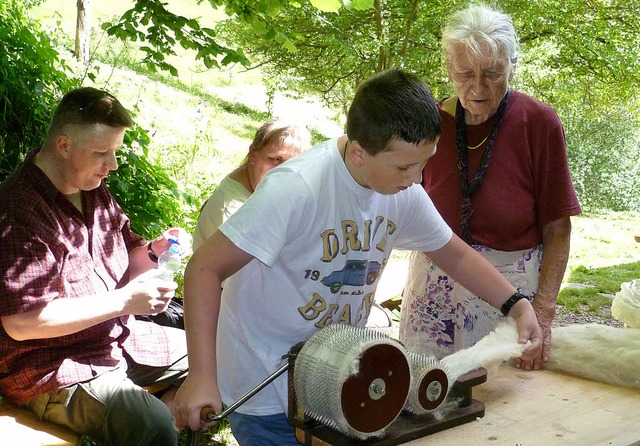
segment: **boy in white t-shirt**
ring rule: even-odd
[[[175,398],[179,421],[197,430],[211,426],[200,419],[200,410],[208,405],[220,413],[223,402],[233,402],[280,367],[291,347],[328,324],[339,322],[364,326],[374,299],[376,284],[393,248],[425,251],[433,261],[478,295],[516,320],[521,342],[533,341],[523,357],[535,356],[541,351],[541,333],[531,304],[474,250],[452,233],[420,186],[422,167],[435,152],[440,130],[440,120],[435,101],[425,84],[414,76],[396,69],[382,72],[361,83],[347,115],[347,135],[324,142],[268,172],[250,199],[193,255],[185,272],[185,307],[190,373]],[[283,374],[228,416],[233,432],[240,445],[297,445],[293,427],[287,423],[287,379]],[[232,275],[225,287],[222,299],[219,283]]]

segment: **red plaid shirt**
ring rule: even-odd
[[[23,166],[0,185],[0,317],[41,309],[53,300],[75,298],[112,290],[126,282],[130,250],[145,243],[144,239],[131,231],[129,220],[103,184],[94,190],[82,193],[84,216],[56,188],[41,170],[33,164],[35,151],[29,154]],[[135,362],[155,366],[169,365],[169,349],[163,329],[156,324],[136,320],[129,316],[112,319],[76,333],[56,338],[18,341],[8,336],[0,323],[0,394],[19,405],[36,396],[91,379],[125,362],[125,351]]]

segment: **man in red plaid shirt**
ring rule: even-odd
[[[179,433],[171,408],[174,391],[170,388],[160,400],[140,387],[155,383],[180,384],[188,371],[184,331],[138,320],[133,316],[159,313],[166,308],[177,286],[173,281],[162,280],[153,269],[159,253],[169,248],[168,236],[189,237],[184,230],[175,228],[149,243],[131,231],[129,219],[109,193],[103,181],[117,167],[116,152],[122,146],[125,129],[132,124],[131,117],[115,97],[103,91],[87,87],[74,90],[65,95],[56,109],[43,146],[29,153],[23,165],[0,185],[0,233],[2,237],[0,257],[0,394],[9,401],[29,408],[43,419],[64,425],[107,445],[177,445]]]

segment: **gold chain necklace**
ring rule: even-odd
[[[487,140],[490,135],[488,134],[480,143],[472,147],[472,146],[467,145],[467,148],[470,150],[474,150],[478,148],[484,144]]]

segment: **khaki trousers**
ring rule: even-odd
[[[24,405],[44,420],[63,425],[81,434],[86,434],[99,443],[110,446],[141,446],[145,445],[170,446],[177,445],[179,432],[175,425],[173,417],[168,408],[162,401],[141,387],[157,383],[178,385],[186,378],[188,366],[185,334],[183,330],[165,327],[169,336],[177,338],[170,344],[176,346],[171,353],[172,363],[169,367],[159,368],[137,364],[130,360],[116,369],[101,375],[92,380],[31,399]]]

